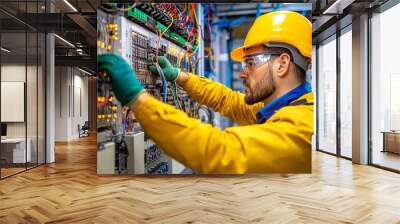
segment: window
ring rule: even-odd
[[[45,163],[45,55],[45,35],[10,16],[0,11],[0,16],[4,20],[0,25],[0,79],[1,83],[0,87],[1,93],[0,102],[2,137],[0,148],[0,178],[4,178],[11,175],[18,173]],[[44,1],[27,2],[25,1],[1,1],[0,7],[5,7],[22,16],[26,13],[36,13],[40,11]]]
[[[340,42],[340,152],[341,156],[352,158],[352,33],[351,26],[349,26],[341,31]]]
[[[379,14],[375,14],[371,19],[371,97],[370,101],[371,107],[371,135],[372,147],[371,160],[373,164],[397,170],[400,170],[400,102],[398,98],[400,94],[400,65],[398,57],[400,50],[400,46],[398,42],[400,38],[400,34],[395,27],[398,27],[398,21],[400,21],[400,4],[399,4]]]
[[[334,35],[319,45],[318,52],[318,122],[318,149],[324,151],[332,153],[336,153],[336,90],[336,75],[337,77],[336,68],[336,36]]]

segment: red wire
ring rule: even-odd
[[[193,9],[192,6],[190,11],[189,9],[189,13],[188,20],[190,23],[192,20],[192,13]]]

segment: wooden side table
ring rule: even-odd
[[[400,131],[384,131],[380,133],[383,133],[383,148],[382,152],[389,152],[393,153],[400,154]]]

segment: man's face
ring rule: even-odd
[[[268,60],[270,61],[258,65],[249,71],[242,71],[240,76],[243,80],[245,87],[245,102],[250,105],[261,102],[272,95],[276,89],[276,84],[274,80],[273,74],[272,59]],[[266,53],[264,46],[256,46],[246,50],[246,56],[252,55],[256,55],[262,53]]]

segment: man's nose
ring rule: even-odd
[[[246,79],[248,76],[247,72],[241,71],[240,74],[240,78],[242,79]]]

